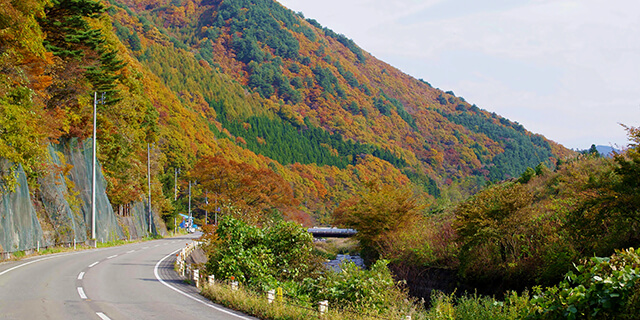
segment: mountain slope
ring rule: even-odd
[[[26,0],[18,16],[10,11],[7,16],[18,17],[14,26],[3,26],[0,41],[10,49],[0,63],[8,71],[0,82],[1,106],[29,108],[38,116],[21,129],[38,142],[89,136],[92,91],[109,91],[107,105],[100,105],[98,128],[99,159],[104,165],[109,197],[115,207],[125,208],[146,195],[146,143],[152,143],[153,204],[167,218],[186,208],[186,203],[172,201],[175,170],[181,168],[182,193],[186,190],[187,178],[184,174],[203,156],[219,156],[259,168],[270,168],[291,184],[296,205],[282,209],[288,217],[308,222],[309,214],[324,223],[328,212],[363,186],[363,182],[372,179],[397,186],[412,186],[426,198],[440,196],[442,190],[465,184],[470,190],[487,180],[499,180],[519,175],[527,168],[568,155],[571,151],[527,130],[520,125],[472,105],[450,92],[444,92],[409,76],[370,55],[348,39],[269,0],[159,0],[112,0],[104,3],[105,12],[89,0],[57,0],[47,3],[36,0]],[[24,143],[24,148],[0,155],[15,162],[26,163],[25,172],[38,176],[36,162],[46,159],[42,148]],[[75,29],[59,29],[49,20],[75,18],[57,9],[75,2],[96,11],[81,18],[88,23]],[[93,34],[96,42],[88,47],[53,36],[57,32],[65,32],[72,36]],[[194,208],[204,202],[204,195],[196,194]],[[26,136],[18,131],[12,137]]]
[[[261,105],[263,111],[278,114],[279,118],[298,128],[322,128],[345,139],[373,146],[390,154],[385,158],[400,168],[428,175],[438,180],[463,178],[472,175],[498,180],[518,175],[525,169],[570,152],[541,136],[532,134],[518,124],[480,109],[449,92],[443,92],[422,81],[414,79],[365,52],[345,36],[336,34],[313,20],[307,20],[271,0],[242,0],[200,1],[186,0],[182,1],[133,1],[114,2],[122,9],[114,11],[116,30],[124,41],[133,35],[142,40],[138,46],[130,46],[149,65],[170,61],[182,72],[184,78],[174,83],[175,77],[164,70],[161,76],[173,90],[182,90],[182,85],[198,79],[201,87],[203,78],[195,75],[210,67],[231,78],[252,93],[252,99]],[[244,122],[257,112],[255,104],[224,105],[225,99],[208,95],[205,88],[196,90],[223,116],[214,119],[227,125],[230,121]],[[177,51],[188,53],[196,70],[180,69],[179,62],[157,54],[155,46],[172,43]],[[232,129],[234,135],[257,140],[266,138],[257,132]],[[151,25],[157,29],[164,41],[154,40],[148,31]],[[263,154],[268,153],[250,143],[249,149]],[[288,162],[305,162],[304,158],[293,156]],[[211,81],[219,77],[212,70]],[[270,149],[280,147],[271,142]]]

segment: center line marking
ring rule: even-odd
[[[78,276],[77,278],[78,280],[82,280],[85,274],[85,272],[81,272]]]
[[[103,320],[111,320],[110,318],[103,313],[101,312],[96,312],[96,315],[102,319]]]
[[[87,299],[87,297],[82,287],[77,287],[77,289],[78,293],[82,300],[83,299]]]
[[[136,251],[135,250],[131,250],[126,252],[128,255],[128,253],[132,253]]]
[[[92,264],[88,266],[89,268],[93,267],[99,263],[99,261],[97,261]]]
[[[148,249],[150,247],[146,246],[141,249]]]
[[[113,255],[106,258],[108,259],[111,259],[116,257],[119,255],[115,254],[117,255]]]

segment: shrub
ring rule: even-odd
[[[351,308],[357,310],[373,309],[380,311],[388,309],[409,298],[406,292],[397,287],[392,275],[387,266],[388,262],[384,260],[379,260],[368,270],[363,270],[359,268],[352,262],[346,262],[341,265],[341,272],[336,272],[330,271],[319,277],[317,281],[307,281],[307,287],[312,293],[312,297],[316,300],[328,300],[330,304],[343,307]]]
[[[435,320],[446,319],[460,319],[471,320],[475,319],[482,320],[489,319],[496,320],[521,319],[529,313],[530,307],[530,303],[529,296],[527,292],[521,295],[512,292],[508,294],[504,301],[499,301],[487,296],[480,296],[476,294],[457,297],[453,294],[449,295],[437,292],[432,295],[432,306],[428,311],[426,315],[427,319]]]
[[[557,285],[546,289],[536,288],[532,302],[535,308],[532,318],[547,319],[635,319],[640,308],[638,304],[640,297],[640,250],[630,249],[618,251],[610,257],[601,258],[595,257],[591,258],[582,265],[575,266],[576,272],[570,271],[563,282]]]
[[[273,226],[265,228],[256,227],[226,215],[215,230],[209,230],[205,237],[208,241],[207,250],[210,258],[207,264],[207,272],[214,275],[219,279],[228,279],[233,276],[239,281],[258,289],[266,289],[275,287],[278,281],[299,280],[313,275],[319,269],[319,261],[312,253],[313,247],[312,236],[302,227],[293,222],[278,222]]]

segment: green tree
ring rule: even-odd
[[[206,249],[210,255],[207,264],[207,271],[220,279],[228,279],[232,276],[239,281],[260,289],[273,288],[276,282],[299,281],[309,277],[316,277],[320,266],[319,260],[313,253],[313,239],[306,229],[296,223],[280,221],[269,227],[260,228],[241,221],[230,216],[224,216],[216,228],[208,231],[204,238],[209,240]]]
[[[637,230],[640,226],[640,149],[638,145],[640,141],[640,132],[638,128],[626,127],[629,137],[632,142],[629,149],[624,153],[615,155],[613,163],[603,159],[607,169],[599,172],[590,172],[588,181],[585,189],[590,196],[570,213],[568,220],[568,225],[587,252],[602,255],[610,254],[615,249],[638,244],[640,240]]]
[[[518,181],[519,182],[525,184],[527,183],[536,175],[536,171],[530,167],[526,167],[528,168],[523,172]]]
[[[89,0],[52,0],[49,7],[45,8],[45,16],[39,20],[42,30],[46,33],[45,48],[52,52],[56,55],[65,58],[80,58],[86,55],[88,51],[95,50],[100,43],[101,45],[104,41],[99,30],[91,28],[91,27],[85,18],[96,18],[105,11],[104,7],[100,2]]]
[[[333,211],[334,223],[358,230],[355,237],[360,241],[363,257],[370,262],[378,258],[382,242],[386,236],[403,228],[415,221],[419,216],[420,207],[413,193],[409,189],[398,188],[388,185],[382,185],[376,181],[367,182],[365,191],[343,202]]]
[[[533,203],[533,196],[524,185],[517,183],[508,183],[504,184],[491,186],[460,205],[455,210],[454,230],[456,230],[461,247],[460,256],[460,270],[461,274],[471,280],[489,281],[502,278],[507,275],[509,269],[513,269],[529,257],[532,252],[523,237],[527,232],[526,224],[529,219],[530,212],[528,208]]]

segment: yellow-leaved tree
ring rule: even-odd
[[[378,258],[383,240],[389,235],[410,225],[419,218],[420,205],[411,190],[388,185],[383,185],[376,181],[366,182],[366,187],[364,191],[343,202],[334,210],[333,215],[336,224],[356,229],[357,233],[356,237],[360,242],[363,258],[369,262]]]

